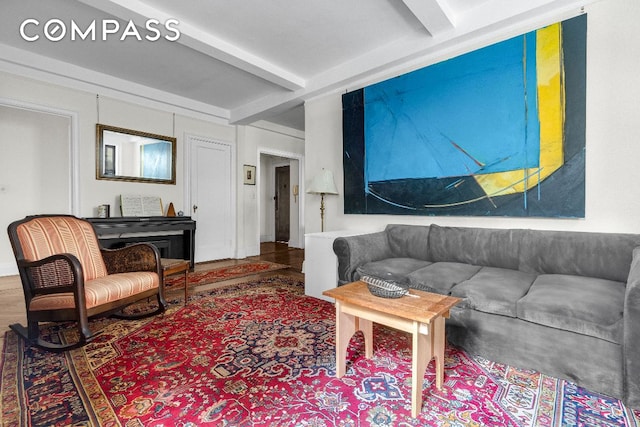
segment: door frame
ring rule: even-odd
[[[304,155],[297,153],[278,150],[266,147],[258,146],[257,152],[256,165],[261,169],[261,164],[260,159],[262,155],[266,155],[286,158],[298,161],[298,183],[299,187],[298,204],[298,241],[289,240],[289,245],[298,248],[304,248],[304,206],[305,198],[304,165]],[[256,241],[260,242],[260,229],[259,222],[264,208],[261,205],[260,196],[257,199],[257,219],[258,223]],[[259,193],[265,190],[262,188],[258,188]],[[260,176],[260,171],[258,168],[257,176]],[[263,183],[257,183],[262,187]]]
[[[192,186],[191,178],[192,166],[192,161],[191,157],[192,145],[195,141],[200,142],[225,145],[230,147],[231,160],[231,226],[233,231],[231,244],[232,248],[233,256],[237,258],[238,248],[237,217],[237,180],[236,151],[237,147],[235,143],[230,141],[188,133],[185,133],[184,138],[185,143],[183,149],[183,154],[184,158],[183,163],[183,177],[184,181],[183,194],[183,205],[185,208],[185,216],[192,216],[192,210],[191,192]],[[196,225],[196,234],[197,232],[197,223]]]

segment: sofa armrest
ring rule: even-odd
[[[633,255],[632,262],[626,286],[626,291],[624,305],[623,333],[624,395],[627,406],[636,408],[640,408],[640,383],[637,378],[640,378],[640,262],[640,247],[636,247],[633,251]]]
[[[338,283],[340,285],[354,281],[357,267],[371,261],[375,261],[391,257],[392,253],[389,244],[386,231],[353,236],[341,237],[334,239],[333,248],[338,260]]]

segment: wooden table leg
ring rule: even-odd
[[[422,410],[422,394],[423,388],[422,386],[427,366],[432,357],[433,348],[432,343],[433,336],[432,331],[432,325],[422,325],[423,328],[428,326],[428,334],[420,333],[421,325],[419,322],[413,322],[412,335],[412,389],[411,393],[412,411],[412,417],[416,418]]]
[[[188,300],[188,269],[186,269],[184,273],[184,278],[185,282],[184,283],[184,304],[186,307]]]
[[[351,338],[356,330],[356,317],[352,315],[343,312],[341,303],[337,300],[336,305],[336,377],[339,378],[345,375],[346,367],[347,348]]]
[[[189,261],[176,259],[166,259],[162,258],[161,262],[163,278],[166,282],[167,277],[175,274],[184,273],[184,289],[185,297],[184,304],[187,305],[188,291],[188,278],[189,270],[190,266]]]
[[[441,316],[437,316],[433,321],[433,325],[432,329],[433,333],[433,357],[435,358],[436,376],[436,386],[439,390],[442,389],[444,374],[444,365],[445,335],[445,318]]]
[[[365,347],[365,357],[370,360],[373,356],[373,322],[369,320],[361,318],[357,318],[358,323],[355,330],[360,330],[363,332]]]

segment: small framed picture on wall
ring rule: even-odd
[[[255,178],[256,170],[256,166],[248,165],[244,165],[244,184],[247,185],[255,185],[256,183]]]

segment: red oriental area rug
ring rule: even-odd
[[[418,419],[411,417],[411,375],[410,340],[407,334],[383,327],[374,327],[375,352],[373,359],[365,359],[362,335],[357,332],[348,350],[348,372],[341,380],[334,377],[335,310],[332,304],[303,295],[303,284],[284,277],[275,277],[225,287],[194,296],[190,305],[182,306],[176,299],[167,313],[151,319],[132,321],[105,319],[92,322],[92,329],[104,331],[92,344],[65,354],[46,353],[23,345],[13,332],[7,332],[1,368],[3,426],[242,426],[555,426],[638,426],[640,414],[627,409],[619,401],[579,388],[573,384],[530,371],[520,370],[471,357],[459,348],[448,347],[445,356],[445,383],[442,390],[436,390],[433,363],[429,367],[423,383],[423,409]],[[76,333],[73,328],[56,326],[47,330],[51,337],[68,340]]]
[[[288,265],[281,264],[265,261],[254,261],[246,263],[222,267],[218,267],[189,273],[189,287],[207,284],[238,278],[244,277],[259,273],[284,269],[288,268]],[[184,276],[180,274],[168,277],[165,282],[165,285],[170,288],[173,286],[184,286]]]

